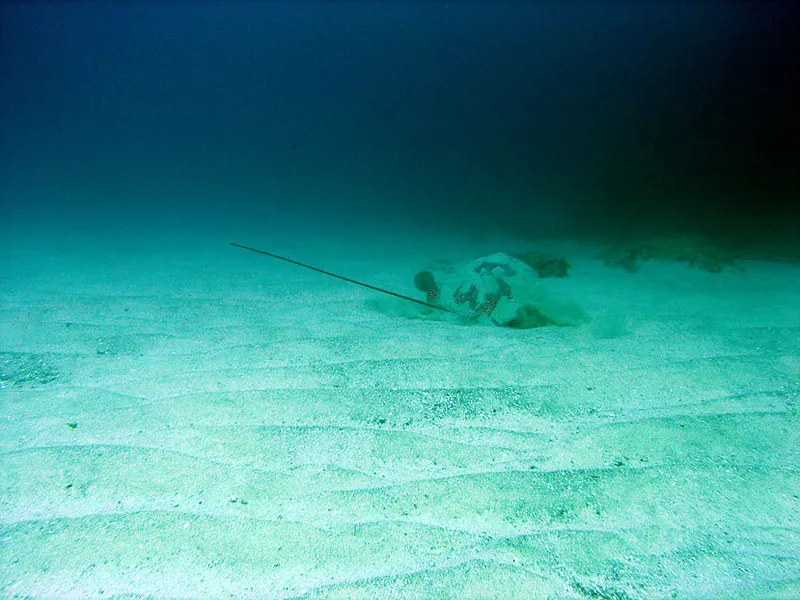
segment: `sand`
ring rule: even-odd
[[[679,264],[650,262],[634,275],[604,266],[590,245],[395,232],[352,235],[244,235],[237,239],[107,238],[4,244],[0,258],[0,388],[2,461],[0,595],[10,598],[598,598],[800,598],[800,267],[780,263],[742,262],[742,270],[710,274]],[[568,280],[544,280],[552,294],[577,299],[592,318],[586,325],[520,331],[425,318],[395,299],[228,246],[229,241],[252,245],[414,296],[413,274],[432,259],[467,260],[489,253],[530,247],[564,253],[574,265]]]

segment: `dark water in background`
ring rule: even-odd
[[[798,12],[791,2],[130,2],[16,2],[0,4],[0,169],[3,216],[7,230],[49,223],[56,227],[134,228],[144,235],[153,227],[221,228],[280,221],[345,222],[352,218],[520,233],[601,235],[669,228],[768,235],[797,232],[800,184],[798,142]]]

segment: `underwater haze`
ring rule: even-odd
[[[627,1],[0,1],[0,598],[235,599],[768,600],[800,598],[800,204],[797,2]]]
[[[2,2],[0,74],[0,160],[4,221],[13,225],[47,221],[59,227],[90,221],[98,227],[118,227],[122,221],[137,228],[252,223],[262,219],[403,221],[524,234],[628,234],[646,229],[688,230],[716,234],[733,228],[755,236],[798,222],[797,9],[789,2],[205,2]]]

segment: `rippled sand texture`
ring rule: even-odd
[[[788,598],[800,596],[800,268],[748,262],[744,273],[706,274],[678,265],[651,264],[636,275],[615,271],[577,250],[572,277],[558,284],[583,301],[594,322],[581,327],[515,331],[405,318],[378,310],[374,293],[222,245],[197,258],[186,254],[7,254],[0,262],[0,346],[2,471],[0,585],[2,597],[257,598]],[[409,293],[417,259],[360,257],[320,265]]]

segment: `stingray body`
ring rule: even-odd
[[[586,321],[586,315],[580,307],[571,302],[553,300],[542,287],[537,273],[527,264],[504,253],[498,253],[471,261],[454,273],[444,274],[439,278],[431,271],[422,271],[416,274],[414,281],[415,287],[426,294],[425,301],[379,287],[334,273],[283,256],[231,242],[233,246],[283,261],[356,285],[415,304],[456,315],[472,323],[489,323],[497,326],[524,329],[555,325],[577,325]]]

